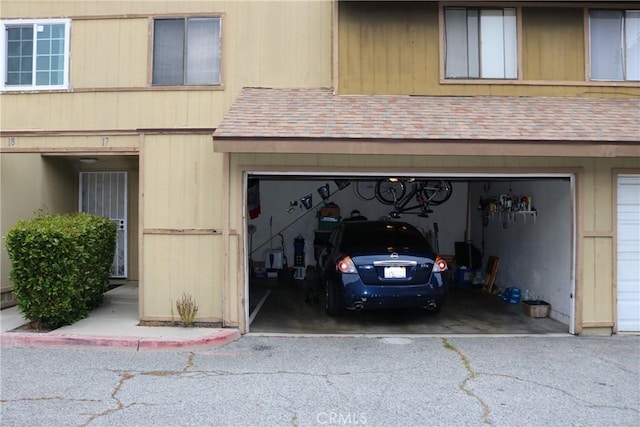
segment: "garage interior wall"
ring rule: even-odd
[[[390,213],[393,207],[381,203],[376,199],[367,201],[359,198],[355,193],[355,181],[341,191],[331,178],[319,178],[315,179],[296,177],[274,179],[264,176],[260,181],[260,189],[261,215],[248,223],[256,226],[256,230],[252,237],[252,260],[261,261],[265,250],[282,247],[283,241],[285,253],[291,267],[293,263],[294,238],[301,236],[305,239],[305,249],[306,265],[314,265],[313,244],[315,233],[319,228],[318,210],[327,203],[334,203],[338,205],[342,218],[349,218],[351,210],[358,210],[369,219],[377,219]],[[442,254],[454,254],[454,242],[464,240],[467,192],[467,182],[454,182],[451,198],[443,204],[433,208],[433,212],[427,219],[414,214],[403,214],[402,220],[413,224],[426,234],[431,233],[435,240],[434,223],[438,224],[438,245]],[[331,195],[325,202],[316,189],[329,183]],[[312,197],[313,209],[305,209],[299,200],[308,195]],[[375,186],[375,178],[363,181],[360,185]],[[298,204],[291,208],[292,202]]]
[[[533,299],[543,299],[551,304],[550,317],[568,325],[571,317],[572,294],[573,236],[573,213],[571,187],[570,179],[542,179],[538,180],[474,182],[470,184],[470,200],[475,201],[471,217],[471,240],[477,247],[484,249],[485,263],[488,256],[499,256],[500,264],[495,283],[501,288],[514,287],[520,288],[523,294],[528,290]],[[483,227],[482,214],[475,206],[480,198],[511,194],[531,197],[537,213],[535,216],[527,214],[488,213],[487,227]]]

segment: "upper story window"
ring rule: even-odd
[[[186,18],[154,19],[152,85],[219,85],[221,81],[221,17],[199,17],[195,18]]]
[[[635,81],[640,80],[640,10],[591,10],[589,14],[590,49],[590,77],[594,80],[621,81]]]
[[[63,19],[53,20],[12,20],[2,21],[1,43],[3,55],[1,66],[3,77],[2,90],[35,90],[64,89],[68,88],[69,64],[69,46],[70,20]]]
[[[516,79],[518,75],[518,62],[516,12],[516,8],[478,8],[448,7],[444,9],[445,36],[445,78],[473,79],[477,78],[490,79]]]

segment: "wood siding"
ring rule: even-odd
[[[225,204],[221,202],[223,196],[219,178],[222,169],[220,157],[211,154],[211,137],[207,135],[196,136],[184,135],[146,135],[142,143],[141,150],[141,180],[144,184],[144,193],[141,197],[142,233],[143,279],[144,285],[142,293],[143,309],[141,315],[145,320],[169,320],[170,311],[183,291],[192,295],[200,308],[196,321],[222,321],[222,273],[224,269],[222,230]]]
[[[380,94],[414,94],[439,93],[438,84],[438,7],[436,3],[409,2],[402,3],[402,7],[390,2],[339,2],[338,85],[340,93]]]
[[[583,10],[579,8],[566,9],[562,8],[525,8],[522,13],[522,33],[523,67],[522,74],[524,80],[537,81],[582,81],[585,77],[584,17]]]
[[[524,7],[520,9],[522,18],[518,23],[521,28],[519,79],[502,83],[498,80],[484,81],[441,79],[441,50],[443,45],[438,2],[347,2],[339,2],[338,48],[338,92],[342,94],[370,94],[527,96],[582,96],[623,97],[640,95],[640,85],[636,82],[587,82],[585,75],[586,54],[584,8]]]
[[[243,1],[209,2],[200,1],[88,2],[82,0],[57,2],[3,1],[2,19],[21,18],[71,17],[71,35],[70,90],[57,92],[1,93],[0,119],[4,131],[47,130],[130,130],[144,128],[212,128],[216,126],[241,89],[246,86],[279,87],[331,87],[331,57],[332,3],[328,1],[310,2]],[[155,87],[150,85],[151,37],[153,16],[222,16],[222,85],[205,87]]]

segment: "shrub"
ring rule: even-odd
[[[116,239],[116,225],[108,218],[81,213],[63,215],[40,215],[33,219],[18,222],[9,232],[6,237],[6,245],[12,264],[10,276],[14,283],[14,293],[18,307],[26,318],[39,324],[51,327],[57,327],[70,324],[87,316],[90,309],[100,304],[104,292],[108,289],[109,273],[115,251]]]
[[[195,302],[190,295],[183,292],[182,296],[176,303],[176,307],[179,315],[184,326],[191,326],[198,311],[198,307]]]

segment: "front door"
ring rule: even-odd
[[[79,210],[83,212],[108,217],[117,225],[117,240],[116,251],[110,273],[111,278],[127,278],[127,172],[80,172],[80,185]]]

